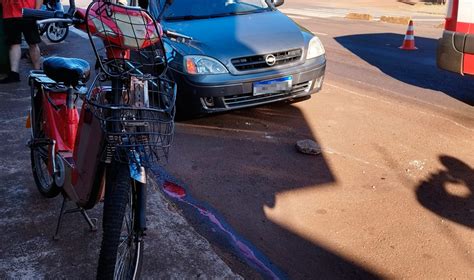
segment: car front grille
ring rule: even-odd
[[[227,107],[231,108],[249,105],[269,102],[275,100],[304,92],[309,90],[311,86],[311,81],[306,82],[294,85],[291,91],[286,93],[282,93],[268,94],[255,96],[251,94],[231,96],[227,97],[224,97],[224,102]]]
[[[302,56],[302,49],[295,49],[293,50],[279,52],[268,54],[244,57],[232,59],[231,61],[234,67],[239,71],[247,71],[265,68],[268,68],[276,66],[288,64],[300,60]],[[273,55],[276,60],[275,64],[271,66],[267,64],[266,59],[267,55]]]

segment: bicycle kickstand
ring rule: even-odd
[[[68,198],[64,196],[60,212],[58,219],[55,233],[53,237],[53,240],[59,240],[59,232],[61,224],[62,218],[64,215],[74,213],[80,212],[86,221],[90,228],[90,231],[93,232],[97,231],[97,221],[99,221],[95,218],[90,218],[86,210],[81,207],[77,206],[76,208],[65,210],[65,207],[68,200]]]

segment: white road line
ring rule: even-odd
[[[320,8],[305,8],[301,10],[308,12],[311,12],[317,15],[318,14],[320,13],[325,14],[330,14],[336,16],[344,16],[351,11],[348,9],[342,9]]]
[[[319,32],[311,31],[313,34],[323,36],[328,36],[329,34]]]
[[[295,19],[307,20],[311,18],[308,17],[305,17],[301,16],[293,15],[288,14],[289,17]]]
[[[289,8],[284,8],[286,9],[280,9],[280,11],[286,14],[290,14],[295,15],[310,17],[323,18],[340,17],[344,17],[345,16],[345,12],[338,12],[326,10],[305,10]]]

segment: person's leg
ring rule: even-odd
[[[33,66],[34,70],[39,70],[41,67],[41,56],[40,49],[38,45],[39,44],[31,44],[33,45],[29,45],[29,52],[30,56]]]
[[[22,31],[26,41],[28,43],[29,47],[29,52],[33,65],[34,70],[39,70],[41,65],[41,55],[40,50],[38,45],[41,41],[41,40],[36,22],[37,21],[29,20],[24,20],[22,23],[24,28]]]
[[[19,65],[21,57],[21,45],[19,44],[15,44],[10,46],[9,53],[10,67],[12,72],[20,73],[19,72]]]
[[[6,43],[10,46],[9,51],[9,55],[10,67],[11,71],[8,74],[7,78],[0,80],[1,84],[7,83],[16,82],[20,81],[19,70],[19,65],[21,57],[21,29],[18,25],[18,21],[15,19],[4,19],[4,30],[7,38]]]

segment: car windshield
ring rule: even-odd
[[[157,5],[156,9],[151,9],[155,17],[159,16],[161,10],[162,14],[161,17],[165,20],[187,20],[204,18],[219,17],[243,14],[256,13],[267,11],[271,9],[266,0],[178,0],[168,1],[170,4],[165,5],[166,0],[156,0],[155,4]]]

